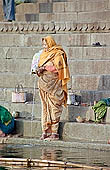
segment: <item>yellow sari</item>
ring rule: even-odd
[[[48,46],[48,50],[46,53],[44,50],[40,56],[40,59],[38,65],[39,67],[52,65],[55,66],[56,70],[56,72],[47,71],[47,70],[43,72],[39,79],[39,87],[42,104],[42,127],[43,133],[57,133],[58,131],[58,127],[62,110],[62,105],[66,106],[67,98],[67,82],[69,81],[70,77],[69,71],[67,63],[67,57],[65,52],[62,48],[61,46],[56,45],[56,44],[53,38],[49,36],[48,36],[44,38]]]

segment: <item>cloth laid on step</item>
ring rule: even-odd
[[[106,99],[102,99],[91,108],[94,110],[95,118],[95,122],[100,122],[102,118],[103,119],[105,117],[107,110],[107,106],[110,106],[110,98],[104,98]]]
[[[1,106],[0,107],[0,129],[3,133],[7,134],[11,133],[14,129],[14,119],[11,114],[5,107]]]

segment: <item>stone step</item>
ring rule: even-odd
[[[57,2],[58,1],[54,2],[53,3],[53,12],[60,12],[58,13],[63,12],[73,12],[75,11],[80,12],[95,11],[103,11],[109,9],[109,5],[108,7],[109,2],[107,0],[103,1],[104,0],[98,0],[94,1],[86,0],[87,1],[83,0],[74,1],[70,0],[72,1],[62,2],[64,1],[60,2],[61,1]],[[100,6],[99,4],[100,2]]]
[[[21,103],[16,103],[8,102],[4,101],[0,102],[0,106],[1,105],[7,108],[11,113],[16,112],[18,112],[18,116],[17,120],[19,118],[23,118],[27,120],[31,119],[33,116],[34,120],[41,120],[41,114],[42,110],[41,107],[41,103],[40,98],[38,101],[39,95],[37,99],[37,100],[34,104],[33,106],[32,101],[31,102]],[[61,121],[68,121],[72,122],[76,121],[76,117],[81,116],[83,118],[87,118],[93,120],[94,120],[94,115],[93,111],[90,106],[86,107],[88,106],[85,107],[81,106],[67,105],[67,108],[63,107],[63,111],[61,117]],[[107,119],[105,119],[106,122],[110,121],[108,120],[110,119],[108,113]],[[33,114],[32,112],[33,109]],[[88,111],[89,109],[89,113]]]
[[[88,22],[107,21],[109,21],[110,5],[109,1],[105,0],[104,2],[101,0],[99,6],[99,0],[94,2],[88,1],[82,0],[84,1],[72,1],[68,2],[64,1],[59,1],[61,2],[56,1],[52,3],[47,1],[46,2],[42,2],[40,1],[36,3],[23,3],[19,5],[16,6],[16,21],[42,21],[40,22],[47,21],[51,21],[53,20],[58,22],[59,21],[67,21],[84,22],[88,20]],[[0,21],[2,21],[4,17],[0,17]],[[1,6],[2,14],[3,14],[2,4]],[[32,8],[33,10],[33,11],[31,10]]]
[[[69,67],[70,71],[70,74],[73,75],[89,75],[87,76],[95,75],[99,75],[104,74],[108,75],[110,74],[110,70],[109,66],[110,64],[110,60],[73,60],[69,59],[68,62]],[[7,72],[16,74],[19,73],[26,74],[30,72],[31,71],[31,67],[32,59],[19,59],[21,58],[17,59],[16,58],[14,59],[2,59],[4,58],[0,59],[0,72]],[[22,61],[22,66],[21,64]]]
[[[70,142],[77,141],[77,142],[80,141],[94,143],[107,143],[108,140],[110,136],[110,124],[106,124],[86,123],[68,122],[60,122],[59,131],[60,137],[65,141],[72,141]],[[20,119],[16,119],[16,132],[18,133],[22,133],[23,135],[23,137],[31,137],[38,138],[40,137],[42,133],[41,126],[41,121],[35,120],[31,121],[31,120]]]
[[[67,1],[63,2],[64,1],[60,2],[52,2],[54,3],[48,2],[42,2],[40,1],[36,3],[23,3],[19,5],[16,6],[16,12],[17,14],[36,13],[59,13],[76,12],[88,12],[92,11],[93,12],[102,11],[102,12],[106,10],[109,10],[110,9],[109,2],[107,0],[103,1],[104,0],[90,1],[80,0],[81,1],[76,1],[72,2],[74,1],[65,2]],[[31,10],[33,7],[33,11]],[[99,4],[100,2],[100,6]]]
[[[88,20],[88,22],[107,21],[109,21],[110,6],[109,1],[105,0],[104,3],[102,0],[99,2],[100,1],[93,1],[95,2],[88,1],[82,0],[84,1],[65,2],[64,1],[60,2],[52,2],[54,3],[48,2],[28,3],[24,3],[17,6],[16,9],[16,20],[19,21],[41,21],[39,22],[48,21],[69,21],[80,22],[84,22]],[[33,11],[29,10],[33,7]],[[100,3],[100,6],[99,4]]]
[[[63,124],[62,130],[62,134],[63,140],[69,141],[68,140],[74,141],[74,139],[78,139],[92,142],[96,143],[100,143],[100,141],[105,141],[107,142],[109,138],[110,134],[110,124],[100,124],[90,123],[92,124],[84,123],[67,122]]]
[[[40,120],[41,118],[41,111],[42,113],[41,105],[41,101],[38,95],[37,101],[33,104],[32,100],[31,102],[21,103],[16,103],[8,102],[4,101],[0,102],[0,106],[1,105],[7,108],[11,113],[16,112],[18,112],[18,118],[25,118],[27,120],[33,117],[35,119]],[[92,106],[80,106],[82,105],[77,106],[71,105],[67,105],[67,108],[63,107],[63,111],[61,117],[61,119],[59,120],[63,121],[72,122],[76,122],[76,119],[79,115],[82,118],[89,120],[90,120],[94,121],[95,119],[94,114],[94,110],[93,112]],[[108,107],[105,119],[104,120],[105,123],[110,123],[110,116],[109,111],[110,113],[110,108]]]
[[[82,104],[83,103],[87,103],[89,104],[95,102],[93,101],[98,101],[103,98],[109,98],[110,96],[110,90],[106,89],[108,90],[93,90],[95,91],[91,90],[92,91],[88,90],[81,90],[83,89],[74,90],[74,87],[73,89],[73,93],[77,95],[80,95],[81,97]],[[17,83],[14,85],[13,83],[13,87],[4,87],[0,88],[0,101],[5,102],[9,102],[9,104],[12,100],[12,92],[16,91],[15,90],[15,85],[17,85]],[[34,79],[33,82],[33,87],[29,87],[25,87],[23,83],[24,90],[26,93],[27,99],[26,101],[30,103],[32,103],[34,90],[33,88],[34,88]],[[35,99],[34,99],[37,104],[39,105],[40,103],[39,90],[37,88],[37,81],[36,83],[36,88],[34,96],[35,96]],[[21,83],[20,81],[19,83]]]
[[[20,15],[19,14],[21,15],[22,13],[22,15],[27,14],[38,13],[39,11],[39,5],[36,3],[23,3],[21,4],[16,6],[16,14]]]
[[[109,19],[110,11],[105,11],[103,12],[81,12],[77,14],[77,12],[71,13],[53,13],[55,14],[47,13],[38,13],[40,14],[36,13],[27,13],[23,15],[24,14],[16,14],[16,21],[35,21],[39,22],[37,21],[43,22],[48,21],[46,22],[50,21],[54,21],[57,22],[66,21],[83,23],[87,21],[90,22],[97,22],[101,21],[102,22],[109,21]]]
[[[101,45],[105,47],[105,46],[109,46],[110,42],[110,33],[80,33],[64,34],[60,33],[62,34],[54,34],[56,35],[51,34],[55,39],[57,43],[62,45],[63,46],[69,47],[74,46],[79,46],[83,47],[88,46],[93,46],[93,43],[100,42]],[[41,46],[41,41],[39,41],[44,35],[45,37],[45,33],[43,34],[37,34],[33,32],[33,34],[19,34],[17,33],[9,34],[5,32],[4,34],[3,31],[1,35],[0,33],[0,47],[25,47],[23,46],[30,47],[34,47]]]
[[[68,58],[68,60],[81,61],[89,61],[91,62],[96,60],[97,61],[104,61],[102,60],[109,61],[110,59],[110,46],[103,46],[97,47],[91,46],[85,47],[77,46],[77,47],[75,46],[71,47],[73,46],[67,47],[68,46],[63,46],[64,49],[67,54]],[[0,59],[22,59],[26,60],[27,58],[27,61],[31,59],[32,60],[34,54],[40,50],[42,48],[40,44],[39,46],[34,46],[26,47],[28,46],[18,47],[0,47]]]
[[[80,90],[89,91],[97,91],[95,90],[102,91],[109,91],[110,89],[110,75],[71,75],[71,79],[68,84],[68,89],[71,89],[76,91]],[[0,73],[0,78],[1,82],[0,84],[0,88],[14,88],[16,84],[20,83],[21,82],[25,88],[33,88],[34,82],[36,76],[34,76],[29,74],[25,74],[19,73],[21,74],[9,73]]]

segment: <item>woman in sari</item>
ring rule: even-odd
[[[42,114],[41,118],[42,124],[42,135],[40,139],[43,140],[58,140],[59,138],[58,131],[59,123],[63,107],[63,104],[66,108],[67,96],[67,82],[68,82],[70,78],[69,71],[67,63],[67,57],[65,52],[61,46],[57,45],[53,38],[50,36],[46,36],[48,37],[42,38],[42,42],[44,49],[41,55],[39,60],[37,74],[39,77],[38,85],[40,93],[40,95],[42,103]]]

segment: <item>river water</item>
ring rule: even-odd
[[[39,159],[50,160],[61,161],[65,161],[69,162],[70,161],[74,163],[89,165],[94,166],[99,166],[110,167],[110,151],[102,151],[96,150],[82,149],[72,148],[46,147],[42,147],[35,145],[17,145],[7,144],[4,144],[0,145],[0,157],[7,158],[28,158]],[[1,168],[0,170],[6,170],[4,169],[0,167]],[[23,168],[19,170],[23,170],[25,168]],[[10,170],[10,168],[7,169]],[[11,169],[12,170],[12,166]],[[18,168],[16,169],[18,170]]]

